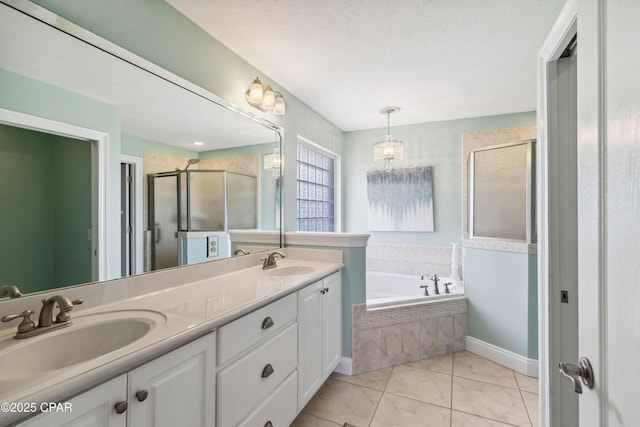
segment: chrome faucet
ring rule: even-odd
[[[37,327],[30,317],[34,312],[30,310],[26,310],[19,314],[3,316],[0,321],[4,322],[8,322],[21,317],[22,321],[18,327],[18,331],[13,338],[19,339],[31,337],[72,325],[70,316],[70,312],[74,305],[82,304],[82,299],[71,301],[66,296],[56,295],[50,298],[42,300],[43,305],[40,312]],[[53,310],[57,304],[59,311],[54,321],[53,316]]]
[[[438,295],[440,294],[439,290],[438,285],[440,278],[438,278],[437,274],[435,274],[431,277],[430,277],[426,274],[422,274],[421,276],[421,280],[423,280],[426,278],[434,282],[434,292],[437,296]]]
[[[20,297],[22,294],[16,285],[5,285],[1,287],[0,288],[0,297],[8,297],[11,299]]]
[[[245,255],[249,255],[249,252],[243,249],[238,248],[238,249],[235,250],[233,254],[234,256],[238,256],[240,254]]]
[[[274,268],[277,266],[275,256],[279,256],[281,258],[285,258],[284,254],[278,251],[274,251],[274,252],[268,254],[267,258],[261,259],[263,261],[263,265],[262,269],[269,269]]]

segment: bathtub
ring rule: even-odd
[[[439,286],[440,294],[436,296],[433,281],[426,279],[422,281],[419,275],[366,271],[366,305],[367,309],[372,309],[393,306],[422,303],[437,300],[441,300],[462,297],[464,293],[464,287],[462,282],[455,282],[449,278],[445,277],[439,278]],[[429,292],[429,296],[425,296],[421,285],[428,285]],[[445,293],[444,283],[450,283],[449,288],[450,293]]]

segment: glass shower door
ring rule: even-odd
[[[149,220],[152,233],[152,270],[178,266],[178,241],[177,237],[178,225],[178,203],[177,199],[178,183],[178,178],[176,174],[164,176],[151,176],[150,182],[151,196],[153,201]]]

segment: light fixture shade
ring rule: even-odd
[[[260,105],[263,103],[264,95],[262,84],[257,76],[251,85],[249,89],[247,98],[249,103],[253,105]]]
[[[390,133],[390,114],[393,113],[398,112],[401,108],[393,106],[388,106],[381,109],[379,113],[387,115],[387,134],[384,140],[374,144],[374,161],[384,161],[385,165],[385,169],[390,170],[393,168],[393,161],[402,161],[404,157],[403,144],[401,141],[393,139]]]
[[[264,157],[264,169],[271,172],[273,177],[277,179],[280,175],[281,161],[280,149],[276,148],[273,153],[265,154]]]
[[[391,160],[402,161],[404,156],[403,155],[403,144],[401,141],[392,139],[391,135],[387,135],[385,140],[378,142],[374,144],[374,161],[387,161]]]
[[[268,110],[272,110],[275,104],[275,95],[273,90],[270,85],[267,85],[265,89],[264,88],[264,93],[262,105],[264,109]]]
[[[283,96],[280,92],[275,92],[275,102],[273,110],[273,114],[278,115],[285,115],[286,111],[286,108]]]

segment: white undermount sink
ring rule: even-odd
[[[36,336],[17,340],[10,335],[0,340],[0,380],[8,381],[35,376],[80,363],[106,355],[133,343],[146,335],[153,330],[166,323],[166,317],[159,312],[143,310],[122,310],[74,317],[72,312],[72,325]]]
[[[302,266],[293,265],[287,266],[277,267],[270,272],[269,275],[280,276],[291,276],[308,274],[313,273],[316,269],[312,267],[308,266]]]

